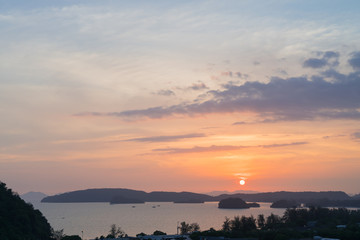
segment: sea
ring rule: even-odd
[[[152,234],[154,231],[159,230],[168,234],[177,234],[177,226],[184,221],[188,223],[199,223],[201,230],[206,230],[213,228],[217,230],[221,229],[226,216],[231,219],[235,216],[254,216],[255,218],[260,214],[267,216],[272,213],[281,216],[284,214],[285,209],[276,209],[270,208],[270,203],[260,203],[260,208],[240,209],[218,209],[218,202],[192,203],[149,202],[144,204],[122,204],[96,203],[33,203],[34,208],[39,209],[46,218],[54,230],[64,230],[64,234],[69,235],[78,235],[84,239],[93,239],[102,235],[106,236],[109,232],[111,224],[115,224],[130,236],[135,236],[139,233]]]

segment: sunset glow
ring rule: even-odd
[[[359,193],[359,188],[354,183],[360,182],[360,30],[359,1],[342,2],[314,1],[167,1],[76,1],[36,1],[35,5],[7,2],[0,8],[0,26],[2,30],[0,60],[0,150],[0,180],[20,193],[31,191],[40,191],[50,194],[81,189],[107,187],[129,188],[148,191],[191,191],[204,193],[216,191],[315,191],[340,190],[349,193]]]

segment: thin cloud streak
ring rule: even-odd
[[[184,139],[195,138],[199,138],[207,136],[205,134],[201,134],[195,133],[193,134],[178,135],[160,136],[156,136],[140,138],[137,138],[127,139],[123,141],[143,142],[165,142],[178,141]]]
[[[197,146],[190,148],[163,148],[153,149],[154,152],[163,152],[169,154],[174,154],[193,153],[214,152],[229,151],[238,150],[248,148],[275,148],[282,147],[295,146],[308,144],[308,142],[291,142],[293,143],[277,144],[264,145],[252,146],[246,146],[238,145],[240,146],[228,145],[212,145],[207,147],[203,147]]]

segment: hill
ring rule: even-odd
[[[310,191],[302,192],[295,192],[281,191],[279,192],[270,192],[262,193],[246,194],[242,193],[229,195],[230,194],[226,194],[220,195],[214,198],[218,201],[225,198],[234,197],[243,199],[244,201],[257,202],[273,202],[281,200],[292,200],[296,199],[296,201],[301,203],[304,202],[308,202],[311,200],[318,199],[341,200],[347,200],[351,198],[344,192],[338,191],[311,192]]]
[[[30,192],[26,193],[19,196],[26,202],[31,203],[36,203],[41,202],[41,200],[47,196],[46,194],[39,192]]]
[[[12,192],[12,190],[7,188],[5,183],[0,182],[0,239],[9,240],[21,240],[25,239],[30,240],[49,240],[51,235],[51,227],[45,218],[39,210],[35,210],[32,205],[28,204],[16,194]]]
[[[152,202],[183,202],[194,201],[194,199],[201,201],[213,201],[212,197],[204,194],[200,194],[188,192],[152,192],[148,193],[141,191],[126,189],[118,188],[120,189],[109,189],[91,189],[69,192],[53,196],[49,196],[44,198],[41,202],[100,202],[123,203],[129,203]]]
[[[114,197],[118,198],[121,196],[126,196],[126,198],[137,199],[139,200],[144,199],[147,194],[147,192],[134,190],[118,188],[120,189],[103,188],[105,189],[91,189],[74,191],[60,194],[52,196],[45,197],[41,202],[56,202],[60,203],[60,202],[64,203],[84,202],[111,202]]]
[[[45,197],[42,202],[108,202],[119,203],[124,202],[128,203],[151,202],[195,202],[193,201],[199,202],[220,201],[227,198],[240,198],[247,202],[273,202],[281,200],[292,200],[296,199],[297,202],[302,203],[310,202],[315,200],[324,199],[328,199],[334,201],[345,200],[349,200],[350,198],[346,193],[338,191],[336,192],[284,192],[286,191],[278,192],[256,193],[247,194],[243,193],[231,194],[223,194],[215,197],[203,194],[188,192],[174,192],[156,191],[148,193],[144,191],[135,190],[120,188],[104,188],[100,189],[91,189],[68,192],[52,196]],[[118,199],[120,201],[114,201],[114,199]]]

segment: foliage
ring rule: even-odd
[[[201,232],[192,233],[190,236],[193,240],[199,240],[203,237],[210,237],[243,238],[253,238],[261,240],[274,240],[291,239],[312,238],[316,235],[329,238],[336,238],[344,240],[351,240],[360,239],[360,210],[350,210],[343,208],[327,208],[312,207],[308,208],[290,208],[286,210],[282,217],[272,214],[267,217],[261,214],[255,219],[254,217],[236,216],[232,219],[226,217],[221,230],[217,231],[213,229]],[[337,225],[345,225],[345,228],[337,228]]]
[[[230,232],[231,230],[231,224],[230,226],[231,222],[230,219],[227,217],[225,217],[225,221],[223,222],[222,229],[224,232]]]
[[[23,200],[15,193],[10,189],[7,188],[5,183],[0,182],[0,239],[5,240],[21,240],[25,239],[30,240],[47,240],[51,238],[51,227],[46,219],[39,210],[35,210],[32,205],[28,204]]]
[[[168,235],[166,233],[158,230],[154,231],[153,235]]]
[[[116,226],[116,224],[112,224],[110,228],[109,235],[108,233],[107,238],[114,238],[123,237],[125,236],[125,232],[119,227]]]
[[[180,233],[183,234],[188,234],[199,231],[200,229],[200,227],[198,223],[192,223],[190,224],[185,222],[181,222],[180,225],[179,230],[180,228]]]
[[[257,224],[258,228],[263,229],[265,226],[265,218],[263,214],[259,214],[257,218]]]
[[[62,240],[62,239],[65,235],[64,236],[64,231],[63,229],[59,230],[57,230],[51,229],[51,234],[53,239],[56,240]]]
[[[136,234],[136,238],[137,237],[145,236],[148,235],[143,232],[142,232],[138,234]]]
[[[60,239],[63,240],[82,240],[80,236],[76,235],[73,235],[69,236],[65,236],[62,238]]]

